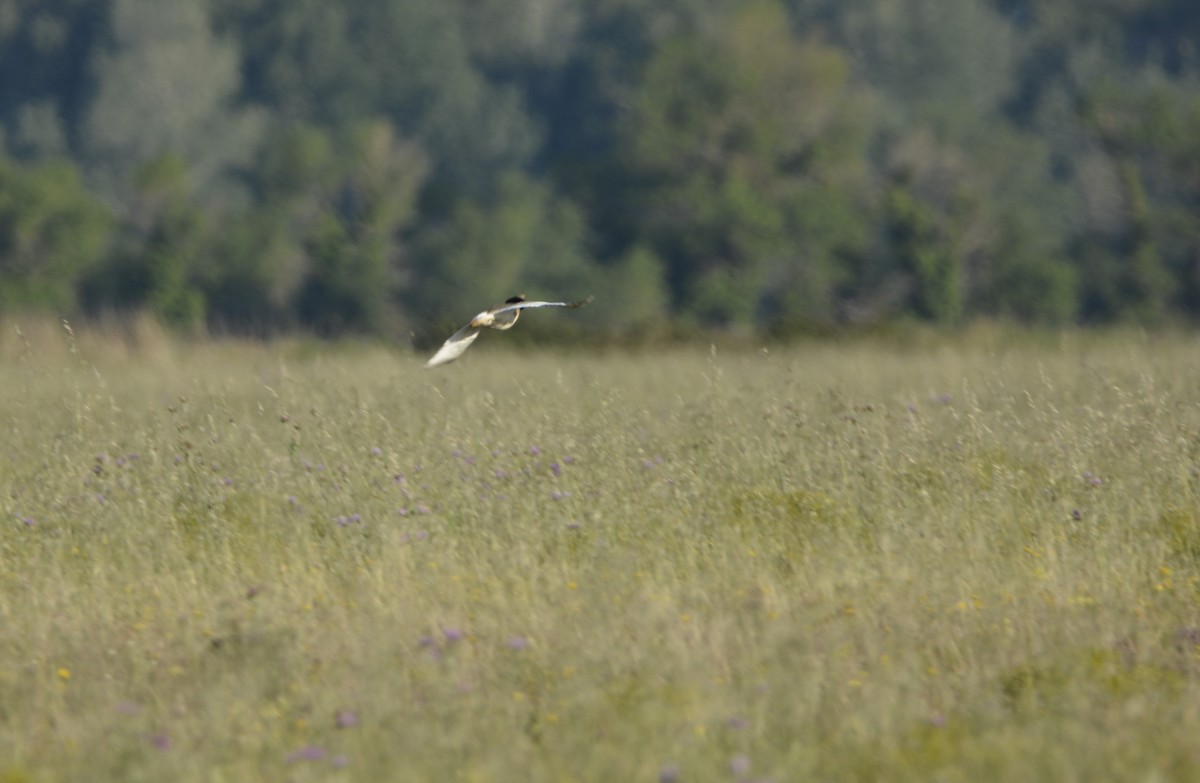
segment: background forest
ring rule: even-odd
[[[700,328],[779,334],[908,319],[951,325],[976,316],[1042,324],[1195,321],[1200,308],[1200,4],[1181,0],[340,0],[0,0],[0,312],[36,310],[67,316],[147,312],[184,331],[424,334],[514,291],[553,297],[598,296],[579,321],[615,337]]]

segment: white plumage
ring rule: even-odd
[[[425,368],[433,368],[455,360],[472,344],[484,327],[502,330],[510,329],[516,323],[523,309],[547,307],[578,308],[590,303],[593,297],[575,302],[526,301],[523,296],[514,296],[504,302],[478,314],[466,325],[454,333],[425,364]]]

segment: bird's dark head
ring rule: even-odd
[[[520,303],[526,301],[526,298],[524,294],[519,294],[514,296],[513,296],[506,300],[504,304],[515,304]]]

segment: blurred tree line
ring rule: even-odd
[[[777,333],[915,318],[948,326],[979,315],[1037,323],[1196,320],[1200,307],[1200,6],[1191,0],[319,0],[0,0],[0,310],[43,309],[63,314],[149,311],[182,330],[437,333],[480,306],[517,291],[564,298],[594,293],[602,304],[579,314],[618,338],[700,326]]]

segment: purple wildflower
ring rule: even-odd
[[[541,449],[536,445],[532,445],[529,450],[529,454],[533,456],[537,456],[541,453]]]
[[[1088,484],[1093,487],[1100,486],[1104,483],[1102,479],[1090,471],[1084,471],[1082,478]]]
[[[561,476],[562,470],[560,465],[557,461],[550,464],[550,469],[553,476],[557,478]]]
[[[339,769],[346,767],[349,763],[348,757],[344,755],[333,756],[330,762],[333,767]]]
[[[165,731],[154,734],[151,738],[151,743],[156,750],[165,751],[171,749],[171,739]]]
[[[575,461],[575,457],[569,455],[562,458],[563,464],[574,464]]]
[[[352,728],[358,726],[359,722],[357,713],[352,710],[346,709],[336,711],[334,718],[335,720],[335,726],[340,729]]]
[[[32,527],[36,525],[36,520],[31,516],[25,516],[20,519],[21,523],[28,527]]]
[[[285,757],[286,763],[293,763],[301,761],[319,761],[324,759],[327,754],[324,748],[318,746],[308,745],[292,752]]]
[[[443,629],[443,636],[447,642],[454,643],[460,641],[464,635],[462,631],[455,627],[451,627]]]
[[[380,447],[376,446],[377,447],[372,447],[370,451],[370,455],[374,457],[378,457],[382,455],[384,451]]]
[[[520,651],[525,650],[528,646],[528,641],[525,637],[519,636],[513,636],[508,639],[506,643],[509,648],[515,651]]]
[[[422,649],[434,646],[435,642],[434,638],[429,635],[423,635],[418,638],[418,646]]]

